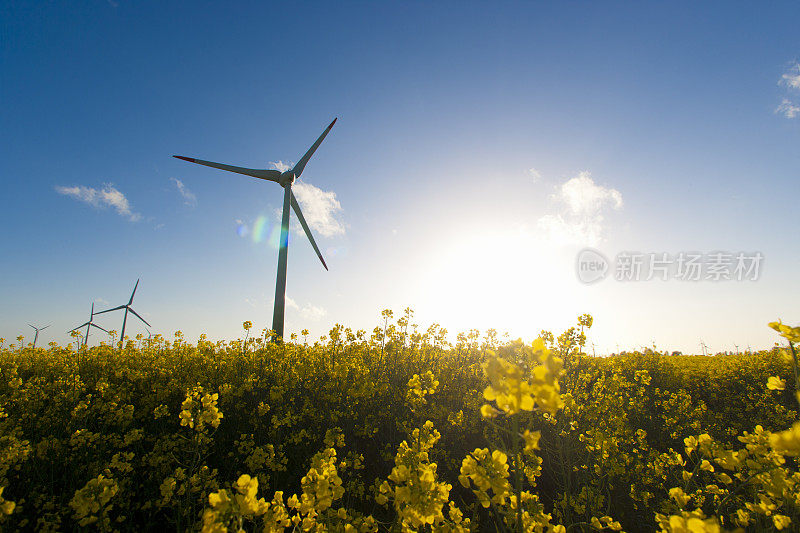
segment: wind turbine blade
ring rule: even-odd
[[[43,330],[51,326],[53,324],[48,324],[48,325],[41,328],[39,329]]]
[[[109,331],[93,323],[89,323],[88,325],[92,327],[94,327],[103,331],[107,333]]]
[[[303,215],[299,205],[292,191],[291,196],[291,205],[301,224],[313,248],[317,254],[325,269],[329,270],[318,247],[307,223]]]
[[[131,305],[134,298],[135,293],[138,287],[139,280],[138,278],[134,288],[129,301],[128,304],[129,307]]]
[[[128,310],[137,317],[144,322],[148,326],[152,327],[150,324],[137,313],[131,308],[129,306]]]
[[[123,309],[127,306],[124,305],[121,305],[114,308],[102,311],[93,314],[97,314],[97,315],[101,314],[118,310]]]
[[[90,322],[86,322],[86,323],[80,325],[76,327],[69,331],[71,332],[79,329],[85,326],[90,325]]]
[[[281,172],[276,170],[258,169],[253,169],[233,166],[192,158],[175,155],[173,157],[190,162],[215,168],[227,171],[241,174],[269,181],[278,182]]]
[[[292,171],[296,177],[300,177],[307,163],[334,125],[337,119],[336,117],[306,153],[293,168]]]
[[[93,317],[94,313],[94,301],[91,306],[91,312],[90,321],[92,317]]]

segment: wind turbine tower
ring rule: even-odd
[[[272,329],[275,333],[277,339],[282,339],[284,335],[285,295],[287,271],[289,218],[290,214],[290,206],[295,213],[304,231],[326,271],[328,268],[316,243],[291,188],[297,178],[299,178],[309,160],[335,124],[335,118],[292,169],[282,172],[276,170],[243,168],[187,157],[175,155],[173,157],[190,162],[245,175],[277,183],[284,188],[284,194],[281,224],[276,285],[274,302],[273,321]]]

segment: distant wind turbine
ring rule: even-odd
[[[146,337],[147,342],[147,346],[150,347],[152,346],[152,340],[155,335],[147,328],[145,328],[148,334],[147,339]]]
[[[139,278],[137,281],[130,298],[127,304],[118,306],[114,308],[106,310],[96,313],[97,315],[101,314],[114,311],[123,309],[125,310],[121,332],[120,341],[124,343],[126,322],[128,312],[133,314],[148,326],[153,327],[137,313],[133,309],[131,306],[133,301],[136,290],[138,288]]]
[[[334,119],[305,154],[292,169],[282,172],[275,170],[242,168],[198,159],[175,155],[173,157],[190,162],[278,183],[284,188],[284,199],[283,203],[275,296],[272,328],[277,338],[282,339],[284,332],[285,297],[288,250],[288,235],[290,211],[290,206],[294,211],[306,235],[325,269],[329,270],[309,228],[291,188],[296,178],[299,178],[309,160],[332,128],[338,119]]]
[[[37,341],[38,339],[39,332],[49,327],[50,327],[51,323],[46,326],[42,327],[37,327],[30,324],[27,324],[35,330],[35,337],[33,343],[33,348],[35,351]]]
[[[70,330],[70,334],[74,331],[78,330],[86,326],[86,332],[84,340],[84,346],[88,345],[88,338],[90,331],[91,327],[94,327],[108,333],[107,330],[99,326],[93,322],[94,310],[94,303],[92,303],[91,309],[90,320]]]

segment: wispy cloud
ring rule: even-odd
[[[263,301],[257,299],[246,297],[245,296],[244,301],[244,302],[251,307],[255,309],[259,309],[265,307]]]
[[[619,191],[598,185],[593,181],[589,172],[583,171],[576,177],[570,179],[564,183],[552,198],[566,205],[572,214],[580,216],[595,216],[608,205],[616,209],[622,208],[623,202],[622,197]]]
[[[340,203],[336,198],[336,193],[332,191],[324,191],[306,182],[296,181],[292,187],[294,193],[300,205],[304,216],[310,228],[323,236],[328,237],[345,234],[346,230],[345,224],[338,218],[342,210]],[[278,161],[269,163],[274,169],[283,172],[292,168],[295,163],[291,162]],[[282,209],[276,208],[276,216],[280,218]],[[302,231],[299,225],[292,227],[297,232]]]
[[[197,199],[196,195],[187,188],[182,181],[176,178],[170,178],[177,188],[179,193],[183,197],[185,205],[193,207],[197,205]]]
[[[795,62],[786,73],[784,73],[778,83],[785,86],[790,90],[800,90],[800,63]],[[800,116],[800,107],[787,98],[783,98],[781,103],[774,111],[789,119],[792,119]]]
[[[345,234],[345,224],[338,218],[342,210],[341,206],[333,191],[324,191],[310,184],[297,181],[292,188],[306,220],[311,229],[326,237]]]
[[[292,162],[288,162],[280,161],[280,160],[276,162],[270,162],[269,164],[276,170],[281,171],[279,172],[284,172],[292,168],[293,164]]]
[[[55,189],[58,193],[86,203],[98,208],[102,208],[113,207],[119,215],[126,217],[133,222],[141,220],[141,215],[132,211],[129,202],[123,193],[110,184],[105,184],[102,190],[84,186],[74,186],[70,187],[60,186],[56,186]]]
[[[584,171],[560,185],[555,194],[550,197],[558,213],[544,215],[538,221],[538,226],[557,242],[595,245],[602,239],[604,215],[608,209],[620,210],[624,204],[621,193],[615,189],[596,184],[591,177],[589,172]]]
[[[541,177],[541,173],[535,168],[530,168],[527,170],[527,174],[531,177],[534,182],[537,182]]]
[[[781,114],[787,118],[792,119],[800,115],[800,106],[794,105],[791,101],[787,99],[783,99],[780,105],[776,108],[775,112]]]
[[[313,321],[318,320],[322,318],[327,315],[327,311],[322,307],[317,306],[310,304],[308,304],[300,310],[300,314],[302,318]]]
[[[792,89],[800,90],[800,63],[795,63],[789,70],[788,72],[783,74],[779,83],[783,84]]]
[[[314,305],[309,303],[301,307],[296,301],[287,295],[285,298],[286,307],[298,311],[300,316],[304,319],[311,321],[319,320],[320,319],[327,315],[327,311],[323,307]]]

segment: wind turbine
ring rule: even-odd
[[[152,340],[155,335],[147,328],[145,328],[148,334],[147,339],[146,337],[148,349],[149,348],[152,346]]]
[[[88,343],[88,338],[91,327],[94,327],[108,333],[107,330],[99,326],[93,322],[94,310],[94,303],[92,303],[91,309],[90,320],[70,330],[70,333],[79,329],[85,326],[87,327],[84,342],[85,347]]]
[[[175,155],[173,157],[190,162],[278,183],[284,188],[284,196],[282,213],[276,285],[272,328],[277,338],[282,340],[284,331],[285,296],[288,250],[288,237],[290,210],[290,204],[314,250],[318,256],[324,268],[328,270],[327,266],[309,228],[291,188],[296,178],[299,178],[309,160],[335,124],[336,117],[292,169],[282,172],[275,170],[242,168],[198,159]]]
[[[40,331],[50,327],[51,323],[46,326],[42,327],[37,327],[30,324],[27,324],[35,330],[35,337],[33,343],[33,349],[35,350],[36,345],[38,338],[38,336]]]
[[[127,304],[118,306],[114,308],[106,310],[96,313],[97,315],[118,310],[125,309],[122,328],[120,337],[120,341],[124,343],[124,336],[126,324],[127,316],[129,311],[142,321],[148,326],[153,327],[137,313],[133,309],[131,306],[133,301],[136,290],[138,288],[139,278],[137,281],[130,298]]]

